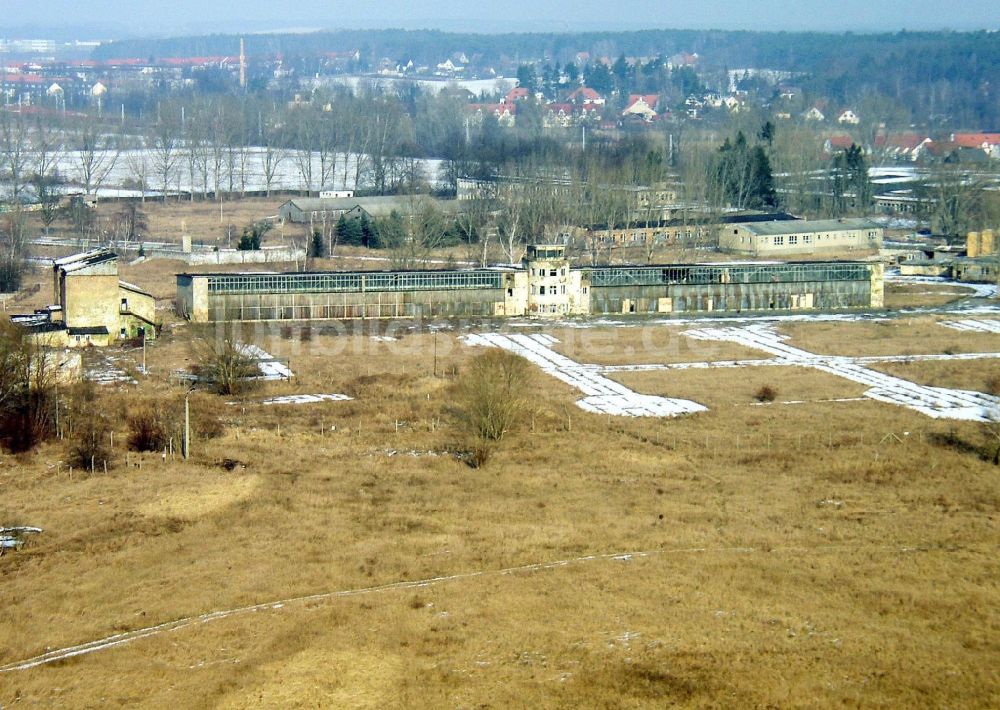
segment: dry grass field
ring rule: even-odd
[[[969,289],[945,284],[940,285],[924,284],[909,284],[888,282],[885,287],[885,307],[892,309],[897,309],[924,306],[939,306],[967,297],[971,294]]]
[[[974,452],[985,435],[980,425],[938,421],[875,401],[824,402],[861,395],[859,385],[798,367],[616,373],[615,378],[641,392],[695,399],[710,411],[683,419],[634,419],[587,414],[573,405],[580,393],[538,372],[531,383],[532,409],[479,470],[451,455],[465,446],[454,409],[454,386],[474,352],[453,334],[393,330],[396,341],[367,326],[260,329],[244,335],[289,362],[297,378],[265,386],[242,399],[203,395],[226,425],[220,438],[195,441],[191,462],[132,452],[125,466],[125,415],[145,402],[175,403],[182,390],[166,377],[190,360],[189,326],[181,324],[148,349],[151,376],[136,387],[102,389],[98,405],[116,424],[116,464],[107,475],[66,471],[66,442],[55,441],[28,455],[0,458],[0,525],[37,525],[46,531],[0,561],[0,666],[63,647],[221,610],[235,612],[168,628],[122,645],[24,670],[0,672],[2,707],[734,707],[994,707],[1000,704],[1000,592],[997,581],[999,470]],[[875,354],[903,347],[931,353],[958,344],[997,350],[997,336],[957,336],[927,319],[897,324],[801,324],[784,328],[804,347]],[[637,328],[598,334],[605,362],[673,362],[742,356],[734,345],[702,343],[688,353],[675,333],[646,347]],[[264,407],[261,397],[296,393],[347,393],[354,401]],[[765,383],[776,388],[775,403],[756,405],[753,393]]]
[[[781,323],[778,327],[778,331],[788,336],[789,344],[818,354],[851,356],[874,355],[905,355],[943,353],[950,354],[1000,351],[1000,339],[994,334],[961,332],[938,324],[938,320],[949,320],[941,317],[918,316],[907,318],[895,318],[872,322]]]

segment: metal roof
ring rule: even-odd
[[[80,269],[104,263],[113,262],[117,260],[117,256],[114,252],[102,248],[61,258],[53,261],[54,267],[66,272],[74,271]]]
[[[374,216],[386,216],[395,211],[405,215],[432,205],[443,211],[454,211],[459,206],[451,204],[457,201],[442,201],[423,195],[414,196],[386,196],[327,198],[294,198],[287,201],[285,205],[293,205],[304,212],[314,212],[349,211],[357,207]]]
[[[882,227],[870,220],[858,218],[859,219],[845,219],[785,221],[749,222],[743,223],[741,227],[758,236],[781,235],[866,229],[878,229]]]

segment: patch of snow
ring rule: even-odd
[[[292,372],[287,366],[276,359],[257,345],[251,344],[239,344],[239,350],[245,356],[253,360],[261,373],[259,377],[253,379],[259,379],[267,381],[282,380],[287,380],[294,376]]]
[[[305,404],[310,404],[319,403],[325,401],[348,401],[354,398],[344,394],[301,394],[272,397],[259,402],[264,405]]]
[[[939,324],[959,331],[983,333],[993,333],[1000,334],[1000,320],[986,320],[964,319],[955,321],[943,321]]]
[[[510,335],[495,333],[465,335],[463,339],[468,345],[476,346],[499,347],[524,357],[541,368],[546,373],[582,391],[587,396],[576,403],[580,408],[591,412],[619,416],[633,416],[670,417],[708,410],[702,405],[688,400],[667,398],[637,393],[628,388],[601,375],[595,366],[581,364],[551,349],[556,340],[548,334],[524,335],[520,334]]]

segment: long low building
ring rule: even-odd
[[[774,256],[851,251],[872,251],[880,249],[883,242],[884,228],[866,219],[834,219],[829,220],[775,221],[750,222],[728,225],[719,231],[719,248],[723,251],[758,256]]]
[[[608,314],[665,314],[881,308],[883,304],[883,266],[876,262],[847,261],[584,267],[570,267],[562,245],[531,246],[520,268],[429,271],[177,274],[177,301],[178,314],[194,322],[359,319],[597,315]]]
[[[444,201],[421,195],[414,196],[387,196],[322,198],[298,197],[289,200],[279,207],[279,218],[284,222],[301,223],[334,222],[342,216],[350,218],[359,218],[365,216],[372,218],[388,217],[394,212],[404,216],[415,215],[426,209],[435,209],[445,213],[457,212],[459,205],[453,201]]]

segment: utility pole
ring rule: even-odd
[[[190,421],[189,400],[190,390],[185,394],[184,419],[183,456],[185,461],[189,459],[190,453]]]

